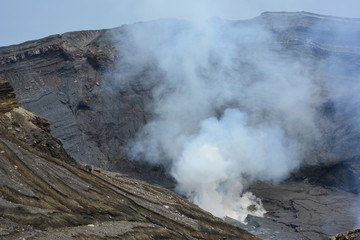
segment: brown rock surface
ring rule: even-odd
[[[18,102],[15,95],[14,90],[11,86],[10,84],[0,77],[0,112],[7,112],[18,106]]]
[[[331,240],[360,240],[360,229],[356,229],[358,230],[348,231],[348,232],[335,235]]]

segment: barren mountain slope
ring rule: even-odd
[[[216,218],[180,197],[174,193],[159,186],[152,185],[114,173],[91,167],[77,162],[67,155],[59,141],[51,136],[47,121],[17,106],[17,101],[10,85],[1,79],[0,84],[0,218],[0,239],[142,239],[258,239],[245,231]]]
[[[21,106],[50,120],[53,135],[61,140],[67,152],[76,159],[100,167],[117,171],[171,188],[173,183],[160,166],[150,166],[129,160],[123,148],[127,141],[132,138],[141,127],[153,118],[152,113],[148,107],[153,101],[152,95],[154,68],[130,68],[123,58],[124,44],[129,39],[128,32],[135,25],[126,25],[118,28],[107,30],[72,32],[11,46],[0,48],[0,75],[9,80],[18,95]],[[316,152],[311,153],[306,160],[307,165],[294,174],[289,181],[277,186],[256,184],[249,189],[263,199],[264,205],[269,212],[267,219],[255,219],[248,229],[265,238],[276,237],[280,239],[324,239],[338,232],[346,231],[355,227],[356,221],[352,207],[360,183],[359,136],[357,116],[353,116],[354,107],[345,103],[342,109],[337,108],[332,99],[327,99],[327,89],[323,89],[324,104],[319,110],[320,116],[319,123],[323,139]],[[247,21],[235,21],[231,24],[246,25],[259,24],[271,32],[281,47],[281,51],[297,58],[306,63],[319,81],[327,82],[338,81],[345,84],[356,82],[360,72],[360,45],[358,40],[360,35],[360,21],[356,19],[346,19],[301,12],[299,13],[265,13],[258,17]],[[130,79],[126,86],[113,84],[121,73]],[[41,144],[27,142],[41,149]],[[58,148],[58,154],[64,154],[62,148]],[[71,158],[67,156],[63,158],[71,163]],[[17,132],[16,127],[6,131]],[[151,23],[137,23],[144,25]]]

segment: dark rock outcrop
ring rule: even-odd
[[[16,96],[13,89],[10,84],[1,78],[0,79],[0,112],[7,112],[18,106],[18,101],[16,98]]]
[[[330,239],[333,240],[360,240],[360,229],[357,230],[349,231],[345,233],[338,234],[332,238]]]
[[[7,239],[225,239],[258,239],[245,231],[216,218],[170,191],[159,186],[151,185],[141,181],[132,179],[117,173],[110,172],[77,162],[67,155],[59,141],[50,136],[48,121],[10,103],[6,110],[0,112],[0,239]],[[2,102],[10,102],[14,101],[14,95],[7,93],[8,101],[2,96]],[[9,85],[2,81],[0,87],[3,85],[10,89]]]

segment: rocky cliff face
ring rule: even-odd
[[[131,179],[123,175],[88,166],[72,159],[63,149],[61,143],[50,135],[50,126],[46,120],[18,107],[15,96],[9,83],[1,79],[0,86],[1,112],[0,117],[0,233],[0,239],[158,239],[258,239],[245,231],[226,223],[220,219],[214,217],[170,191],[158,186],[151,185],[141,181]]]
[[[124,44],[128,39],[130,25],[108,30],[83,31],[51,36],[46,38],[17,45],[0,48],[0,75],[9,81],[17,93],[21,106],[49,120],[51,124],[51,130],[55,137],[59,138],[70,157],[59,148],[55,157],[60,157],[71,163],[73,158],[99,167],[124,173],[172,188],[174,182],[157,166],[150,166],[129,160],[123,148],[125,143],[134,136],[139,129],[153,117],[147,106],[152,102],[152,84],[148,84],[149,73],[155,69],[129,69],[122,55]],[[256,229],[249,229],[266,238],[270,236],[280,239],[302,239],[325,238],[355,226],[355,216],[351,216],[338,222],[330,223],[325,226],[335,225],[339,228],[326,227],[322,224],[309,224],[309,222],[320,222],[318,215],[322,220],[331,212],[335,213],[336,208],[345,213],[349,210],[349,203],[355,199],[359,180],[359,152],[354,146],[359,140],[359,133],[352,128],[351,107],[339,112],[329,98],[327,102],[319,111],[322,115],[319,120],[324,138],[320,151],[312,154],[307,160],[309,164],[293,175],[290,181],[280,186],[268,186],[256,185],[252,187],[254,192],[263,199],[265,208],[271,209],[268,220],[257,220]],[[301,12],[303,13],[265,13],[252,20],[235,22],[242,25],[260,24],[274,34],[283,51],[300,59],[316,69],[315,74],[319,81],[339,79],[344,82],[355,80],[359,73],[360,55],[358,38],[360,31],[360,20],[336,18]],[[56,148],[62,144],[53,139],[39,144],[37,138],[31,137],[25,132],[22,139],[39,150],[48,144]],[[132,78],[126,85],[116,86],[112,80],[117,74],[124,74]],[[340,199],[342,195],[346,200],[327,207],[326,198]],[[49,127],[45,120],[31,120],[46,130]],[[308,197],[303,198],[294,193],[298,189]],[[277,233],[261,230],[279,228]],[[16,132],[17,128],[8,123],[11,131]],[[327,59],[331,59],[331,64],[321,64]],[[280,235],[283,231],[293,235]],[[329,186],[342,189],[328,189]],[[346,66],[339,69],[333,66]],[[323,97],[327,98],[326,89]],[[315,208],[318,214],[313,214]]]
[[[69,154],[78,160],[106,169],[111,169],[132,175],[142,176],[138,173],[142,167],[147,169],[147,174],[142,175],[144,179],[159,183],[167,181],[162,181],[163,173],[161,169],[147,166],[137,167],[139,164],[129,161],[122,147],[127,140],[134,136],[135,132],[144,124],[148,116],[143,108],[150,94],[143,90],[141,85],[131,86],[124,91],[108,91],[107,72],[111,71],[116,55],[115,44],[109,41],[114,31],[122,31],[123,28],[110,30],[74,32],[50,37],[16,46],[1,48],[0,53],[1,76],[9,80],[16,91],[22,106],[49,120],[52,127],[52,133],[63,142],[65,148]]]

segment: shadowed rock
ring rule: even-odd
[[[13,89],[10,84],[10,83],[7,82],[0,77],[0,112],[7,112],[18,106],[18,102],[16,98],[16,96]]]

